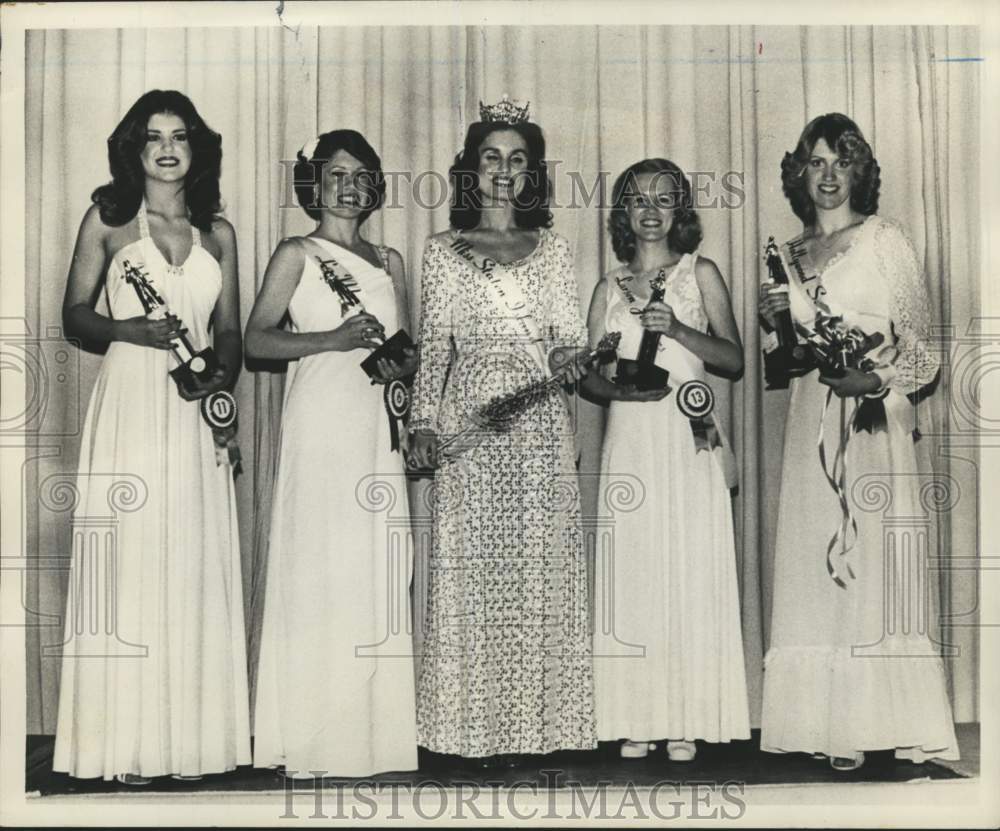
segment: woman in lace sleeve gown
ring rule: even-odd
[[[433,547],[430,557],[428,603],[418,697],[419,744],[438,752],[488,759],[503,754],[541,754],[556,750],[595,747],[586,577],[571,423],[565,399],[557,392],[533,404],[506,432],[495,432],[459,457],[436,459],[436,444],[463,427],[475,407],[546,377],[552,367],[570,381],[580,376],[575,363],[561,361],[587,344],[567,241],[547,229],[550,220],[542,131],[531,122],[498,120],[473,123],[451,174],[456,192],[450,230],[431,238],[425,248],[422,277],[421,367],[416,378],[413,415],[414,459],[422,467],[441,462],[434,481]]]
[[[830,114],[812,121],[782,165],[784,190],[806,229],[798,241],[823,287],[818,296],[829,312],[869,334],[881,333],[885,342],[874,355],[874,372],[849,369],[843,378],[821,377],[816,370],[791,380],[791,398],[786,424],[776,548],[771,640],[765,663],[762,748],[771,752],[800,751],[827,755],[835,769],[851,770],[863,763],[865,750],[894,749],[897,757],[919,762],[930,757],[958,759],[944,669],[929,628],[933,625],[926,556],[885,521],[888,498],[892,517],[921,516],[920,481],[915,451],[915,411],[909,397],[934,380],[939,363],[926,346],[930,323],[929,301],[914,248],[899,226],[876,215],[879,184],[878,165],[858,127],[844,115]],[[846,516],[824,472],[816,445],[821,426],[828,459],[833,457],[846,424],[849,436],[844,459],[843,490],[858,530],[855,540],[848,521],[847,554],[840,538],[830,545]],[[775,313],[788,308],[799,324],[811,325],[818,306],[793,275],[789,293],[763,287],[761,314],[773,326]],[[848,425],[865,398],[877,399],[885,414],[884,426],[855,432]]]
[[[108,141],[113,181],[94,192],[95,203],[82,222],[65,295],[64,315],[69,333],[86,340],[110,342],[90,399],[79,459],[79,501],[74,510],[74,531],[86,540],[88,521],[107,516],[115,484],[132,490],[133,501],[118,510],[116,555],[103,565],[80,544],[72,564],[53,769],[79,777],[115,778],[139,786],[156,776],[194,777],[226,771],[250,761],[248,702],[241,573],[232,468],[218,457],[212,430],[201,416],[198,399],[233,385],[241,365],[235,236],[232,227],[218,215],[221,142],[180,92],[154,90],[138,99]],[[169,347],[183,333],[197,352],[212,345],[224,367],[182,395],[169,373],[178,365]],[[160,320],[148,315],[137,288],[145,286],[163,300],[171,313]],[[102,277],[110,318],[92,308]],[[107,586],[108,594],[82,592],[83,586]],[[99,613],[114,626],[94,626]]]

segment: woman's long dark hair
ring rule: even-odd
[[[669,248],[678,253],[691,253],[697,250],[702,238],[702,231],[699,218],[693,207],[693,197],[690,184],[680,168],[674,162],[661,158],[652,158],[639,161],[626,168],[615,181],[612,192],[612,208],[608,223],[616,256],[621,262],[630,263],[636,253],[636,237],[631,228],[627,208],[627,198],[637,192],[637,177],[643,173],[666,177],[671,185],[671,193],[675,195],[672,221],[667,237]]]
[[[458,155],[449,171],[452,190],[452,206],[450,212],[450,224],[454,229],[469,230],[478,226],[482,209],[482,196],[479,190],[479,150],[488,135],[496,131],[509,130],[516,132],[524,139],[527,147],[528,167],[524,174],[525,184],[514,200],[514,215],[518,228],[533,229],[552,226],[552,216],[549,207],[551,188],[545,161],[545,141],[541,128],[530,122],[511,123],[495,121],[491,122],[474,122],[468,128],[462,152]]]
[[[221,210],[219,181],[222,155],[220,135],[210,129],[186,96],[175,90],[152,90],[141,96],[131,107],[108,139],[108,153],[112,182],[95,189],[91,198],[99,207],[102,221],[109,226],[122,226],[136,216],[144,195],[145,174],[140,159],[141,152],[146,143],[148,122],[153,115],[166,113],[178,116],[184,121],[192,156],[191,166],[184,180],[185,199],[191,224],[208,233]]]
[[[806,226],[812,225],[816,218],[815,207],[807,189],[804,173],[817,142],[822,138],[839,157],[857,163],[852,177],[850,203],[851,208],[864,215],[871,215],[877,212],[880,184],[880,168],[868,143],[855,122],[843,114],[830,113],[815,118],[804,128],[794,151],[785,154],[781,166],[783,191],[790,203],[793,211]]]

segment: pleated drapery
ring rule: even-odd
[[[900,220],[921,253],[939,335],[962,339],[978,315],[979,277],[978,151],[979,33],[974,27],[494,27],[302,28],[29,30],[26,47],[26,303],[29,327],[60,344],[60,306],[75,234],[94,187],[107,181],[106,139],[133,101],[150,88],[181,89],[223,139],[222,193],[239,242],[241,310],[245,322],[270,254],[280,239],[313,227],[292,202],[287,161],[319,131],[351,127],[365,134],[391,172],[389,204],[365,226],[369,239],[398,248],[408,267],[414,325],[419,319],[420,256],[426,236],[448,225],[444,178],[481,99],[492,103],[504,94],[530,102],[532,119],[544,128],[556,194],[555,229],[569,239],[575,256],[581,310],[585,312],[594,284],[614,262],[600,200],[623,167],[646,156],[670,157],[693,177],[705,233],[701,253],[716,261],[728,282],[747,355],[745,378],[736,384],[716,383],[718,411],[739,459],[742,483],[734,501],[746,661],[752,713],[759,715],[786,394],[762,390],[756,303],[766,237],[786,239],[800,230],[781,191],[779,164],[808,119],[836,110],[854,117],[872,142],[882,171],[880,214]],[[949,569],[949,558],[977,556],[976,452],[956,415],[964,407],[946,369],[936,394],[921,406],[922,453],[930,471],[960,494],[945,512],[927,508],[934,561],[956,720],[978,719],[975,571]],[[80,426],[101,355],[72,346],[66,380],[49,386],[45,430],[28,454],[24,476],[28,553],[69,558],[69,511],[49,493],[54,483],[75,476]],[[244,472],[237,482],[252,668],[263,595],[267,534],[283,381],[280,366],[256,365],[243,372],[237,388]],[[59,667],[41,648],[59,641],[68,572],[56,569],[31,572],[27,584],[28,732],[54,732]],[[580,417],[583,495],[593,509],[603,410],[584,402]],[[427,516],[424,484],[413,490],[415,523]],[[424,571],[418,551],[415,594],[418,617]],[[943,339],[944,357],[966,347]]]

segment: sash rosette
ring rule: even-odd
[[[202,416],[212,429],[216,451],[217,465],[227,460],[238,472],[241,462],[241,456],[236,439],[237,406],[234,396],[226,391],[217,391],[202,399],[200,407]]]
[[[711,415],[714,409],[714,393],[709,385],[699,380],[690,380],[681,385],[677,393],[677,408],[689,419],[697,453],[703,450],[711,450],[722,445],[718,429]]]
[[[399,450],[401,446],[407,444],[408,433],[401,426],[405,427],[409,420],[411,400],[411,394],[409,385],[413,379],[413,375],[406,379],[395,379],[384,385],[383,401],[389,421],[390,429],[391,448],[394,452]]]
[[[716,423],[712,415],[715,404],[714,394],[709,384],[697,379],[691,379],[681,384],[677,391],[676,402],[679,410],[689,421],[696,452],[707,451],[711,452],[718,448],[719,453],[715,455],[728,488],[732,489],[738,485],[738,472],[734,455],[725,436]]]

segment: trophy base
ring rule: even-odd
[[[207,382],[212,378],[220,367],[220,363],[213,349],[209,347],[195,354],[187,361],[174,368],[169,373],[180,388],[189,394],[193,395],[197,393],[198,384]]]
[[[805,347],[798,345],[792,348],[780,347],[764,354],[764,364],[765,386],[766,390],[784,389],[788,388],[791,378],[800,376],[814,369],[816,365],[809,352]]]
[[[670,372],[654,364],[643,363],[630,359],[619,359],[615,376],[613,382],[620,386],[631,386],[640,391],[650,391],[663,389],[668,386]]]
[[[360,366],[370,378],[375,378],[378,374],[378,361],[383,358],[391,360],[398,364],[402,364],[406,358],[405,350],[414,348],[415,344],[410,337],[404,330],[400,329],[372,352],[361,362]]]

